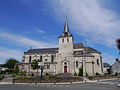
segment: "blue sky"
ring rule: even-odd
[[[58,37],[63,31],[63,26],[67,15],[68,19],[70,31],[73,35],[75,39],[74,43],[75,42],[84,42],[86,46],[90,46],[102,52],[103,60],[105,62],[107,62],[111,64],[114,63],[114,59],[118,57],[117,52],[118,54],[118,51],[115,45],[115,40],[120,37],[120,8],[119,3],[120,5],[120,0],[68,0],[0,0],[0,63],[4,63],[8,58],[12,57],[18,59],[20,62],[24,51],[26,51],[31,48],[29,47],[35,48],[56,47],[58,46]]]

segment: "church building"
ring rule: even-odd
[[[21,69],[29,73],[35,73],[36,71],[31,68],[31,64],[30,63],[34,60],[40,59],[45,64],[44,75],[45,73],[54,74],[65,73],[69,73],[74,75],[76,73],[78,74],[81,67],[83,68],[83,75],[86,76],[86,75],[93,76],[97,74],[95,73],[103,74],[103,65],[102,61],[101,52],[100,52],[95,49],[91,47],[87,47],[83,44],[85,43],[74,43],[74,38],[72,34],[70,33],[67,19],[66,19],[64,27],[64,31],[63,32],[58,38],[59,44],[57,48],[47,48],[35,49],[31,49],[25,52],[24,53],[23,59],[22,61],[22,65]]]

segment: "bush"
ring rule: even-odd
[[[12,77],[17,77],[17,75],[15,74],[13,74]]]
[[[18,76],[27,76],[27,72],[25,71],[23,72],[18,73]]]
[[[34,73],[32,73],[31,75],[33,78],[34,74]]]
[[[74,76],[77,76],[77,73],[75,71]]]
[[[118,76],[118,73],[115,73],[115,76]]]
[[[45,76],[47,76],[51,74],[45,73]]]
[[[46,78],[49,79],[56,79],[58,77],[55,75],[47,75]]]
[[[14,71],[14,69],[6,69],[5,72],[9,74],[12,74]]]
[[[86,71],[86,76],[89,76],[87,72]]]
[[[95,74],[96,76],[100,76],[100,75],[97,71]]]
[[[15,78],[17,79],[32,79],[32,77],[25,77],[20,76],[20,77]]]
[[[78,77],[79,76],[83,76],[83,67],[82,65],[79,69]]]
[[[1,81],[4,77],[4,75],[0,75],[0,79]]]

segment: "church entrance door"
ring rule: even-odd
[[[67,66],[64,66],[64,73],[67,73]]]

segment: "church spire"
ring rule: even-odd
[[[71,36],[70,31],[69,33],[69,29],[67,17],[66,16],[66,20],[64,26],[64,31],[61,36],[65,37],[70,36]]]
[[[65,32],[69,33],[69,29],[67,17],[66,18],[66,19],[64,27],[64,32]]]

